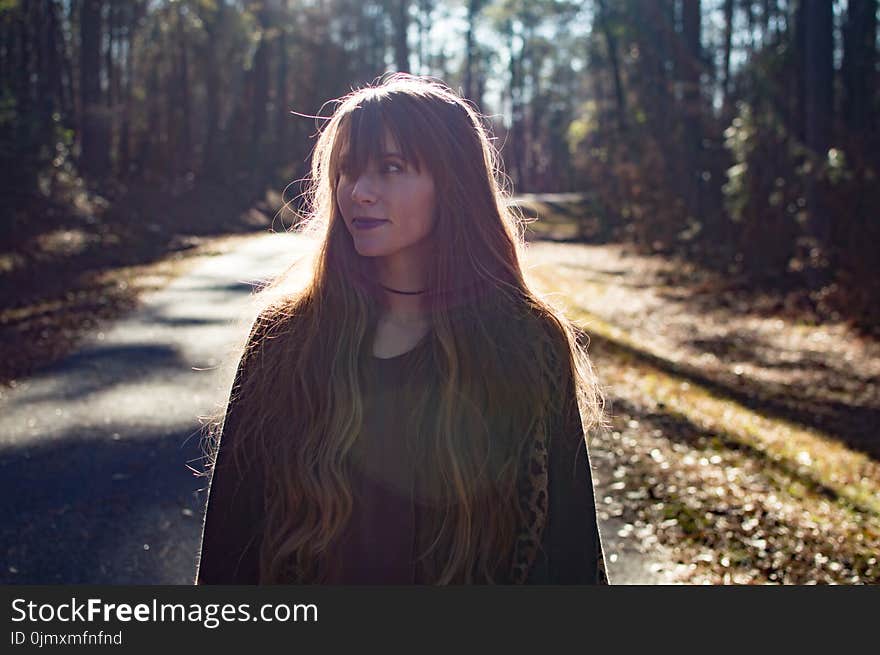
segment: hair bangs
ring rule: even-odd
[[[362,100],[341,118],[331,157],[331,167],[337,173],[344,172],[350,175],[360,175],[372,161],[379,161],[390,152],[396,152],[419,173],[424,165],[431,169],[430,146],[427,126],[419,124],[418,112],[409,107],[402,106],[405,100],[389,94]]]

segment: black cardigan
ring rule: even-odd
[[[421,505],[413,497],[411,483],[416,471],[406,456],[400,420],[398,390],[415,381],[408,379],[409,364],[430,339],[425,339],[408,353],[389,359],[370,357],[364,360],[373,377],[365,392],[364,428],[356,447],[352,479],[355,509],[335,554],[339,565],[328,584],[418,584],[413,560],[416,528]],[[548,445],[548,510],[539,552],[529,571],[526,584],[608,584],[601,540],[598,527],[588,452],[584,440],[581,419],[572,393]],[[243,358],[238,368],[211,479],[195,580],[195,584],[259,584],[259,554],[263,519],[263,475],[253,467],[238,474],[229,453],[238,420],[238,390],[251,365]]]

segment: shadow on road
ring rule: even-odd
[[[108,426],[106,435],[85,437],[74,433],[48,443],[24,448],[6,448],[0,455],[0,536],[5,562],[0,574],[1,584],[190,584],[194,573],[207,480],[197,477],[189,467],[201,470],[200,434],[186,428],[166,435],[134,431],[130,427]]]

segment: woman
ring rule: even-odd
[[[496,155],[478,114],[450,89],[435,81],[399,74],[343,98],[320,134],[313,157],[310,212],[305,229],[319,244],[305,285],[294,293],[278,294],[254,324],[234,382],[213,467],[196,584],[324,583],[328,584],[607,583],[584,432],[601,421],[601,397],[578,329],[525,285],[520,263],[524,245],[517,220],[506,206],[497,178]]]

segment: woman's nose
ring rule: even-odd
[[[351,195],[353,200],[360,204],[372,204],[376,202],[376,192],[375,185],[369,180],[367,175],[360,175],[353,185]]]

